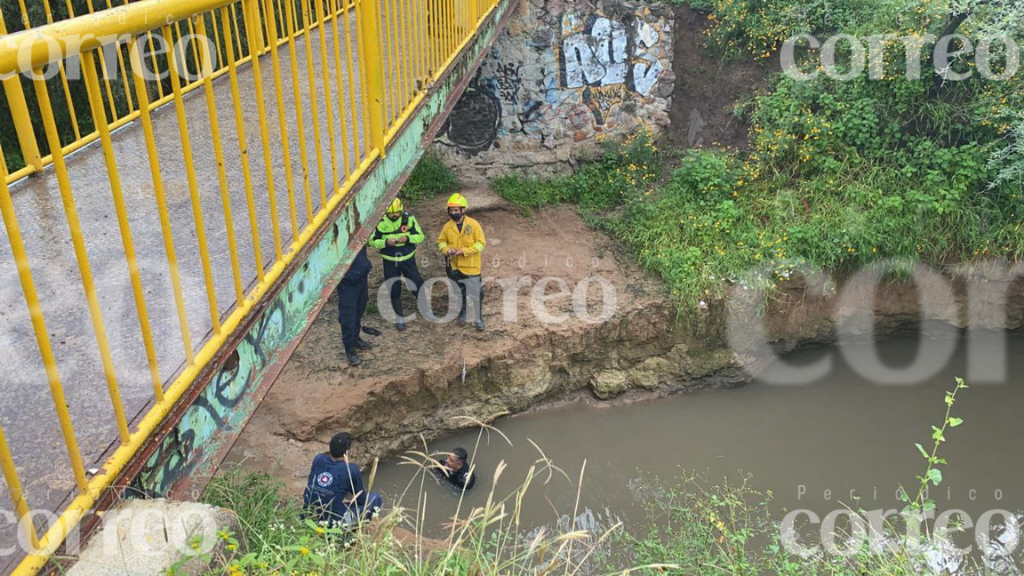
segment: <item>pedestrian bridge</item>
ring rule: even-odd
[[[445,119],[514,8],[516,0],[142,0],[114,6],[69,0],[62,7],[44,0],[0,21],[0,72],[5,75],[0,200],[4,226],[0,234],[0,454],[6,516],[35,520],[0,526],[2,549],[20,537],[40,552],[0,559],[0,569],[30,575],[44,569],[67,535],[92,525],[96,512],[126,494],[192,496],[210,476],[355,254],[353,247],[367,235]]]

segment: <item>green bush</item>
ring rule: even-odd
[[[602,143],[600,151],[592,156],[582,158],[578,169],[573,175],[544,179],[537,178],[526,175],[511,175],[495,179],[491,185],[498,194],[525,210],[565,202],[577,204],[583,213],[590,214],[615,208],[633,197],[649,194],[662,170],[663,158],[647,132],[641,132],[621,143],[607,140]]]
[[[458,190],[459,184],[455,173],[444,162],[439,156],[427,151],[413,169],[409,177],[402,188],[402,197],[410,201],[420,201],[440,195],[449,194]]]

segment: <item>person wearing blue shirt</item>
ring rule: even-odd
[[[370,520],[383,506],[383,497],[377,492],[367,493],[363,485],[360,471],[357,465],[348,461],[346,454],[351,444],[351,435],[345,431],[336,435],[331,439],[329,452],[318,454],[313,461],[303,498],[304,510],[318,521],[331,524],[350,525],[360,517]]]
[[[468,453],[463,447],[457,447],[447,454],[446,458],[443,462],[439,460],[436,461],[437,466],[433,469],[436,475],[461,491],[469,490],[475,485],[476,475],[472,472],[468,463]]]
[[[367,250],[365,244],[358,253],[337,288],[339,316],[343,343],[347,359],[350,365],[357,366],[362,362],[356,350],[368,350],[372,348],[372,344],[360,337],[360,332],[364,331],[372,335],[379,335],[380,332],[361,325],[368,302],[368,278],[372,265],[367,255]]]

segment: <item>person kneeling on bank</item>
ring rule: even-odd
[[[319,454],[314,458],[303,497],[304,511],[318,522],[340,527],[352,526],[362,519],[369,520],[380,510],[383,504],[383,497],[377,492],[367,493],[364,488],[360,471],[357,465],[348,461],[346,455],[352,441],[350,433],[342,432],[334,436],[330,441],[329,452]]]
[[[461,490],[468,490],[472,488],[475,483],[476,478],[475,474],[471,471],[468,462],[468,453],[463,447],[457,447],[447,454],[446,458],[443,462],[439,460],[437,462],[438,467],[433,468],[436,475]]]

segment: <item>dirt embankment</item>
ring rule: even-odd
[[[351,368],[345,360],[334,297],[321,312],[236,445],[229,460],[247,460],[247,465],[291,479],[292,470],[304,475],[310,459],[337,430],[351,430],[359,441],[355,452],[360,459],[390,455],[413,444],[421,433],[429,439],[466,424],[464,415],[488,422],[502,414],[520,412],[545,401],[586,387],[594,374],[665,354],[678,344],[671,335],[673,314],[660,285],[618,257],[622,251],[608,236],[592,231],[570,207],[551,208],[527,218],[489,191],[467,191],[473,217],[479,220],[487,236],[483,275],[496,278],[485,285],[485,332],[451,323],[431,323],[419,316],[400,334],[375,310],[376,291],[383,279],[379,256],[372,253],[371,304],[366,323],[384,330],[383,336],[372,338],[374,349],[361,354],[363,365]],[[601,278],[614,287],[615,313],[607,323],[589,323],[573,313],[573,293],[586,278]],[[447,215],[442,198],[412,207],[428,237],[417,254],[423,278],[444,278],[443,261],[434,250],[436,236]],[[531,307],[531,290],[546,277],[564,281],[568,291],[561,295],[556,280],[544,287],[546,309],[552,316],[566,315],[564,322],[544,323]],[[597,318],[601,313],[603,288],[597,280],[588,282],[588,313]],[[439,283],[435,288],[432,306],[439,317],[446,311],[447,290]],[[416,305],[407,294],[403,304],[407,313]],[[518,290],[502,287],[499,283],[520,284]]]
[[[751,60],[725,61],[705,48],[706,30],[710,24],[706,15],[698,12],[687,6],[675,7],[675,30],[672,67],[676,80],[670,112],[670,126],[667,130],[672,143],[680,149],[710,147],[746,148],[749,126],[741,114],[736,114],[737,106],[768,88],[768,68]]]
[[[366,323],[384,330],[359,367],[349,367],[344,359],[334,300],[325,307],[239,440],[229,460],[269,472],[285,481],[291,490],[300,490],[310,460],[337,431],[350,430],[358,440],[353,453],[360,462],[392,455],[418,444],[420,435],[430,440],[478,420],[485,422],[561,399],[636,399],[702,387],[729,386],[745,383],[764,362],[766,351],[746,342],[726,346],[725,303],[715,302],[685,321],[678,321],[661,285],[627,261],[613,239],[590,229],[570,207],[557,207],[526,218],[488,191],[468,191],[473,213],[487,233],[485,274],[499,281],[523,283],[516,299],[496,283],[487,284],[485,299],[486,331],[417,319],[401,334],[371,311]],[[917,321],[923,308],[929,317],[962,327],[967,323],[964,286],[958,286],[951,300],[943,300],[943,283],[927,286],[922,300],[914,283],[864,287],[843,303],[832,293],[818,295],[796,280],[771,302],[764,319],[772,351],[834,341],[838,324],[854,335],[883,337]],[[589,323],[572,314],[573,292],[588,278],[602,278],[612,284],[617,298],[614,316],[602,323]],[[445,216],[444,202],[438,199],[413,208],[428,235],[418,257],[424,277],[443,277],[443,262],[431,248]],[[563,323],[544,323],[532,309],[530,291],[542,278],[562,278],[571,292],[561,295],[553,284],[547,287],[546,309],[552,314],[570,313]],[[992,272],[981,286],[989,303],[1010,290],[1012,302],[1023,302],[1021,285]],[[602,294],[598,282],[589,281],[589,314],[599,316]],[[439,316],[445,309],[446,291],[438,286],[432,305]],[[1009,328],[1019,327],[1024,311],[1019,304],[1009,310]],[[382,279],[377,255],[371,282],[371,301]],[[975,318],[974,326],[999,326],[999,314]],[[407,296],[406,311],[415,304]]]

